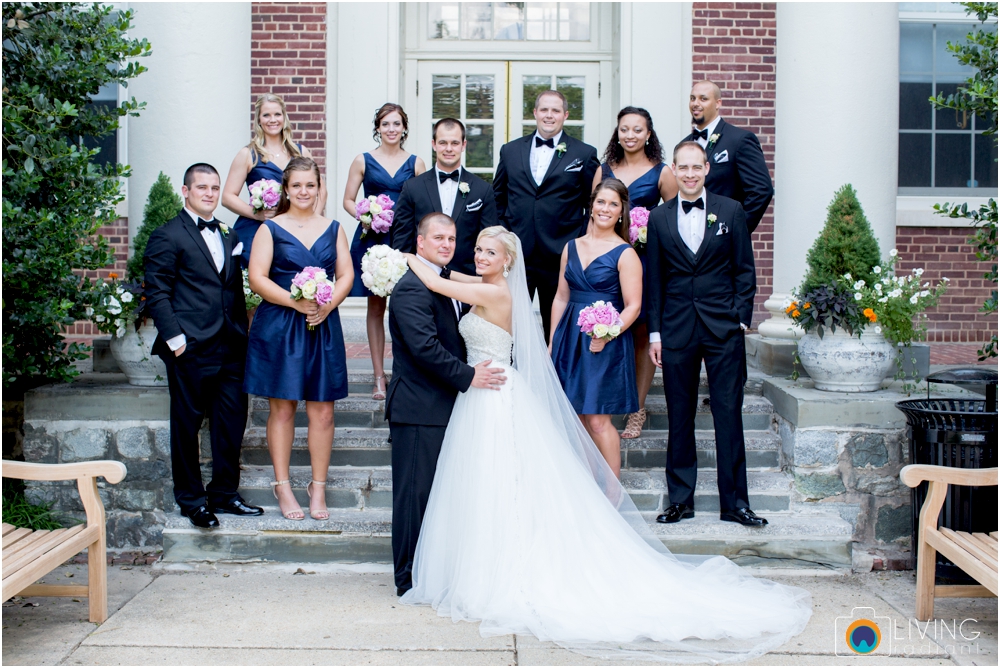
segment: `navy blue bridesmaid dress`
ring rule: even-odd
[[[569,302],[556,328],[553,338],[553,363],[567,396],[578,414],[621,414],[632,413],[638,410],[633,340],[631,331],[627,330],[606,344],[600,353],[590,353],[590,337],[580,331],[577,320],[581,310],[597,301],[611,302],[620,313],[624,306],[617,265],[621,255],[629,246],[624,243],[597,257],[585,270],[582,266],[574,239],[567,246],[568,255],[565,275],[570,291]]]
[[[394,175],[390,176],[378,161],[368,153],[364,153],[365,167],[363,182],[364,198],[385,194],[397,204],[404,183],[415,175],[416,156],[412,154]],[[371,230],[362,238],[363,228],[359,222],[353,238],[350,250],[355,273],[354,284],[349,296],[369,296],[373,294],[363,284],[361,278],[361,261],[368,249],[375,245],[384,244],[388,245],[390,233],[377,233]]]
[[[658,184],[661,172],[666,165],[662,163],[657,163],[644,174],[632,182],[628,187],[630,208],[639,207],[645,208],[651,212],[661,202],[661,197]],[[645,280],[646,272],[646,247],[635,248],[642,264],[644,277],[643,286],[643,299],[641,309],[635,324],[645,323],[648,306],[648,287]],[[604,162],[601,166],[602,172],[602,179],[616,178],[609,164]]]
[[[263,301],[257,310],[250,328],[244,390],[249,394],[272,398],[329,402],[348,396],[348,381],[345,346],[338,309],[334,309],[323,322],[311,331],[307,330],[306,316],[290,307]],[[337,254],[337,240],[340,224],[334,220],[309,249],[295,237],[270,219],[263,222],[272,233],[274,251],[269,277],[282,288],[289,289],[293,277],[306,266],[316,266],[326,270],[328,277],[334,277]]]
[[[280,185],[283,179],[283,170],[272,162],[264,162],[260,160],[255,151],[251,148],[251,158],[257,161],[248,173],[245,181],[247,189],[253,184],[262,179],[267,179],[275,181]],[[239,216],[234,225],[236,231],[243,246],[241,257],[244,268],[248,267],[253,240],[261,222],[255,219]],[[298,146],[301,153],[302,146]]]

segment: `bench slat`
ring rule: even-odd
[[[43,554],[26,564],[21,568],[5,576],[2,583],[2,595],[5,600],[15,595],[57,567],[69,558],[86,548],[94,545],[100,541],[101,527],[96,526],[86,528],[82,525],[78,525],[73,535],[54,545]]]
[[[16,529],[16,527],[10,524],[6,523],[2,523],[2,535],[5,536]]]
[[[952,598],[993,597],[997,595],[985,587],[980,585],[937,585],[934,589],[934,594],[936,598]]]
[[[984,533],[973,533],[972,535],[990,554],[997,555],[998,549],[998,541],[990,537]]]
[[[988,566],[994,571],[998,571],[998,564],[996,555],[992,555],[971,536],[971,534],[964,532],[958,532],[942,526],[939,531],[944,535]]]
[[[44,597],[67,596],[76,596],[85,598],[89,596],[89,589],[87,585],[61,585],[39,584],[34,584],[28,586],[20,591],[20,595],[24,597]]]
[[[11,547],[34,532],[30,529],[24,528],[18,528],[2,537],[2,548],[5,554],[9,547]]]
[[[6,578],[32,561],[39,558],[54,547],[66,541],[86,527],[81,524],[68,529],[63,528],[50,532],[43,540],[39,541],[29,549],[22,552],[12,559],[10,563],[4,562],[3,569]]]
[[[29,548],[51,532],[47,530],[32,531],[30,536],[28,536],[9,547],[4,548],[2,554],[4,562],[12,558],[24,550]]]
[[[987,565],[964,549],[961,545],[951,540],[938,530],[928,530],[923,535],[922,540],[949,559],[956,565],[995,594],[997,593],[998,583],[998,573]]]

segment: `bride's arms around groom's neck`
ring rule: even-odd
[[[410,269],[431,291],[467,304],[479,306],[483,308],[490,308],[505,303],[509,306],[511,301],[509,289],[503,284],[491,284],[482,282],[481,278],[453,272],[450,279],[441,278],[436,272],[414,255],[407,254],[407,258]]]

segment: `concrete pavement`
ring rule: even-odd
[[[439,618],[431,609],[398,605],[388,567],[379,565],[341,566],[283,565],[207,566],[192,570],[175,570],[162,567],[109,567],[110,618],[100,627],[86,621],[86,603],[63,599],[16,599],[3,605],[3,665],[233,665],[605,665],[527,636],[480,637],[477,625]],[[927,625],[913,621],[914,579],[913,572],[885,572],[869,574],[771,578],[811,590],[815,612],[806,630],[777,651],[752,661],[750,665],[997,665],[997,599],[940,599],[935,610],[940,619]],[[874,617],[884,636],[874,656],[838,656],[839,629],[859,606],[874,610],[856,613]],[[79,583],[86,580],[86,566],[63,566],[44,580],[50,583]]]

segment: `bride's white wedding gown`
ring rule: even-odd
[[[571,450],[565,434],[516,368],[511,367],[512,336],[472,312],[459,323],[471,366],[487,359],[506,370],[507,381],[500,391],[472,389],[458,396],[445,437],[416,552],[412,588],[401,600],[407,604],[427,604],[453,620],[481,621],[481,635],[526,633],[593,656],[614,656],[633,651],[656,661],[740,661],[773,649],[803,629],[812,611],[808,591],[750,577],[725,557],[681,559],[651,546],[609,501],[585,463]]]

